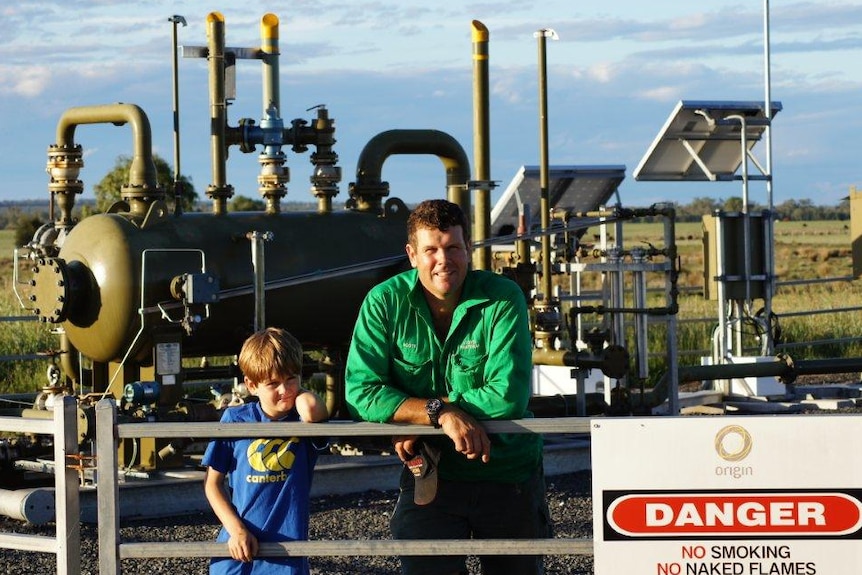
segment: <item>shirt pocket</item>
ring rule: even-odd
[[[432,381],[432,363],[430,359],[421,359],[413,357],[394,357],[392,362],[395,381],[404,388],[410,390],[416,390],[418,396],[422,397],[427,392],[426,387],[430,389],[430,385]]]
[[[450,365],[450,383],[453,391],[464,391],[481,387],[484,383],[485,366],[488,358],[488,354],[473,354],[460,352],[453,355]]]

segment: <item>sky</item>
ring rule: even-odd
[[[741,182],[641,182],[632,175],[679,100],[765,101],[768,86],[772,99],[783,104],[771,127],[773,202],[808,199],[819,205],[835,205],[848,195],[849,186],[862,185],[859,139],[862,120],[862,0],[713,0],[704,3],[675,0],[507,0],[422,2],[411,0],[279,0],[219,3],[197,1],[32,0],[0,5],[0,200],[47,199],[46,149],[55,142],[58,120],[68,108],[122,102],[140,105],[151,122],[154,153],[174,164],[171,16],[181,15],[188,25],[176,25],[179,46],[206,46],[206,15],[216,10],[224,14],[227,47],[259,47],[261,17],[268,12],[279,17],[281,116],[287,125],[294,119],[313,120],[316,106],[324,105],[335,122],[336,151],[343,175],[336,201],[346,201],[360,152],[373,136],[390,129],[435,129],[455,137],[473,164],[472,21],[477,19],[489,29],[490,165],[494,202],[521,166],[540,163],[540,74],[546,75],[548,156],[550,165],[625,166],[626,176],[619,189],[623,205],[635,207],[663,201],[686,203],[697,196],[721,199],[743,195]],[[207,65],[204,59],[179,58],[180,168],[203,198],[211,180]],[[382,167],[391,195],[408,203],[445,195],[445,169],[436,157],[425,155],[392,155]],[[84,149],[84,198],[94,198],[92,189],[121,156],[133,153],[129,126],[85,125],[77,127],[74,138]],[[261,63],[242,59],[237,63],[237,96],[228,109],[228,124],[263,117]],[[257,198],[258,155],[230,148],[226,178],[237,194]],[[300,154],[285,148],[290,175],[287,201],[309,201],[310,151]],[[546,39],[546,70],[540,70],[537,30],[553,29],[559,39]],[[764,205],[769,194],[763,182],[750,182],[749,199]],[[769,67],[765,66],[765,12],[769,12]],[[769,147],[761,141],[753,152],[763,166]]]

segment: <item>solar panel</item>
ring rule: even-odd
[[[679,101],[662,129],[633,173],[636,181],[724,181],[742,179],[735,174],[742,164],[742,126],[745,122],[746,147],[750,151],[763,135],[769,123],[763,102],[715,101]],[[780,102],[772,102],[771,117],[783,108]],[[767,178],[762,175],[748,176],[750,180]]]
[[[617,165],[604,166],[600,165],[588,166],[560,165],[548,167],[548,191],[550,208],[565,208],[579,213],[594,210],[607,203],[625,177],[625,166]],[[527,206],[528,213],[532,215],[533,225],[540,222],[541,191],[539,166],[525,166],[519,169],[502,195],[496,203],[491,213],[491,236],[510,235],[516,231],[519,218],[519,205]]]

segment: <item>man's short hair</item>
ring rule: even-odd
[[[429,229],[443,231],[455,226],[460,226],[463,231],[464,241],[470,241],[470,228],[465,215],[457,204],[441,199],[434,199],[421,202],[410,214],[407,221],[407,230],[408,242],[412,245],[416,246],[416,232],[420,229]]]
[[[238,359],[238,365],[244,376],[257,383],[264,382],[273,378],[279,378],[291,375],[301,375],[303,354],[302,347],[299,341],[287,331],[281,328],[269,327],[254,333],[245,340],[241,349]]]

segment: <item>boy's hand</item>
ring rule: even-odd
[[[259,547],[258,541],[255,536],[246,529],[242,529],[235,534],[231,534],[228,544],[232,559],[246,563],[251,562],[258,551]]]

